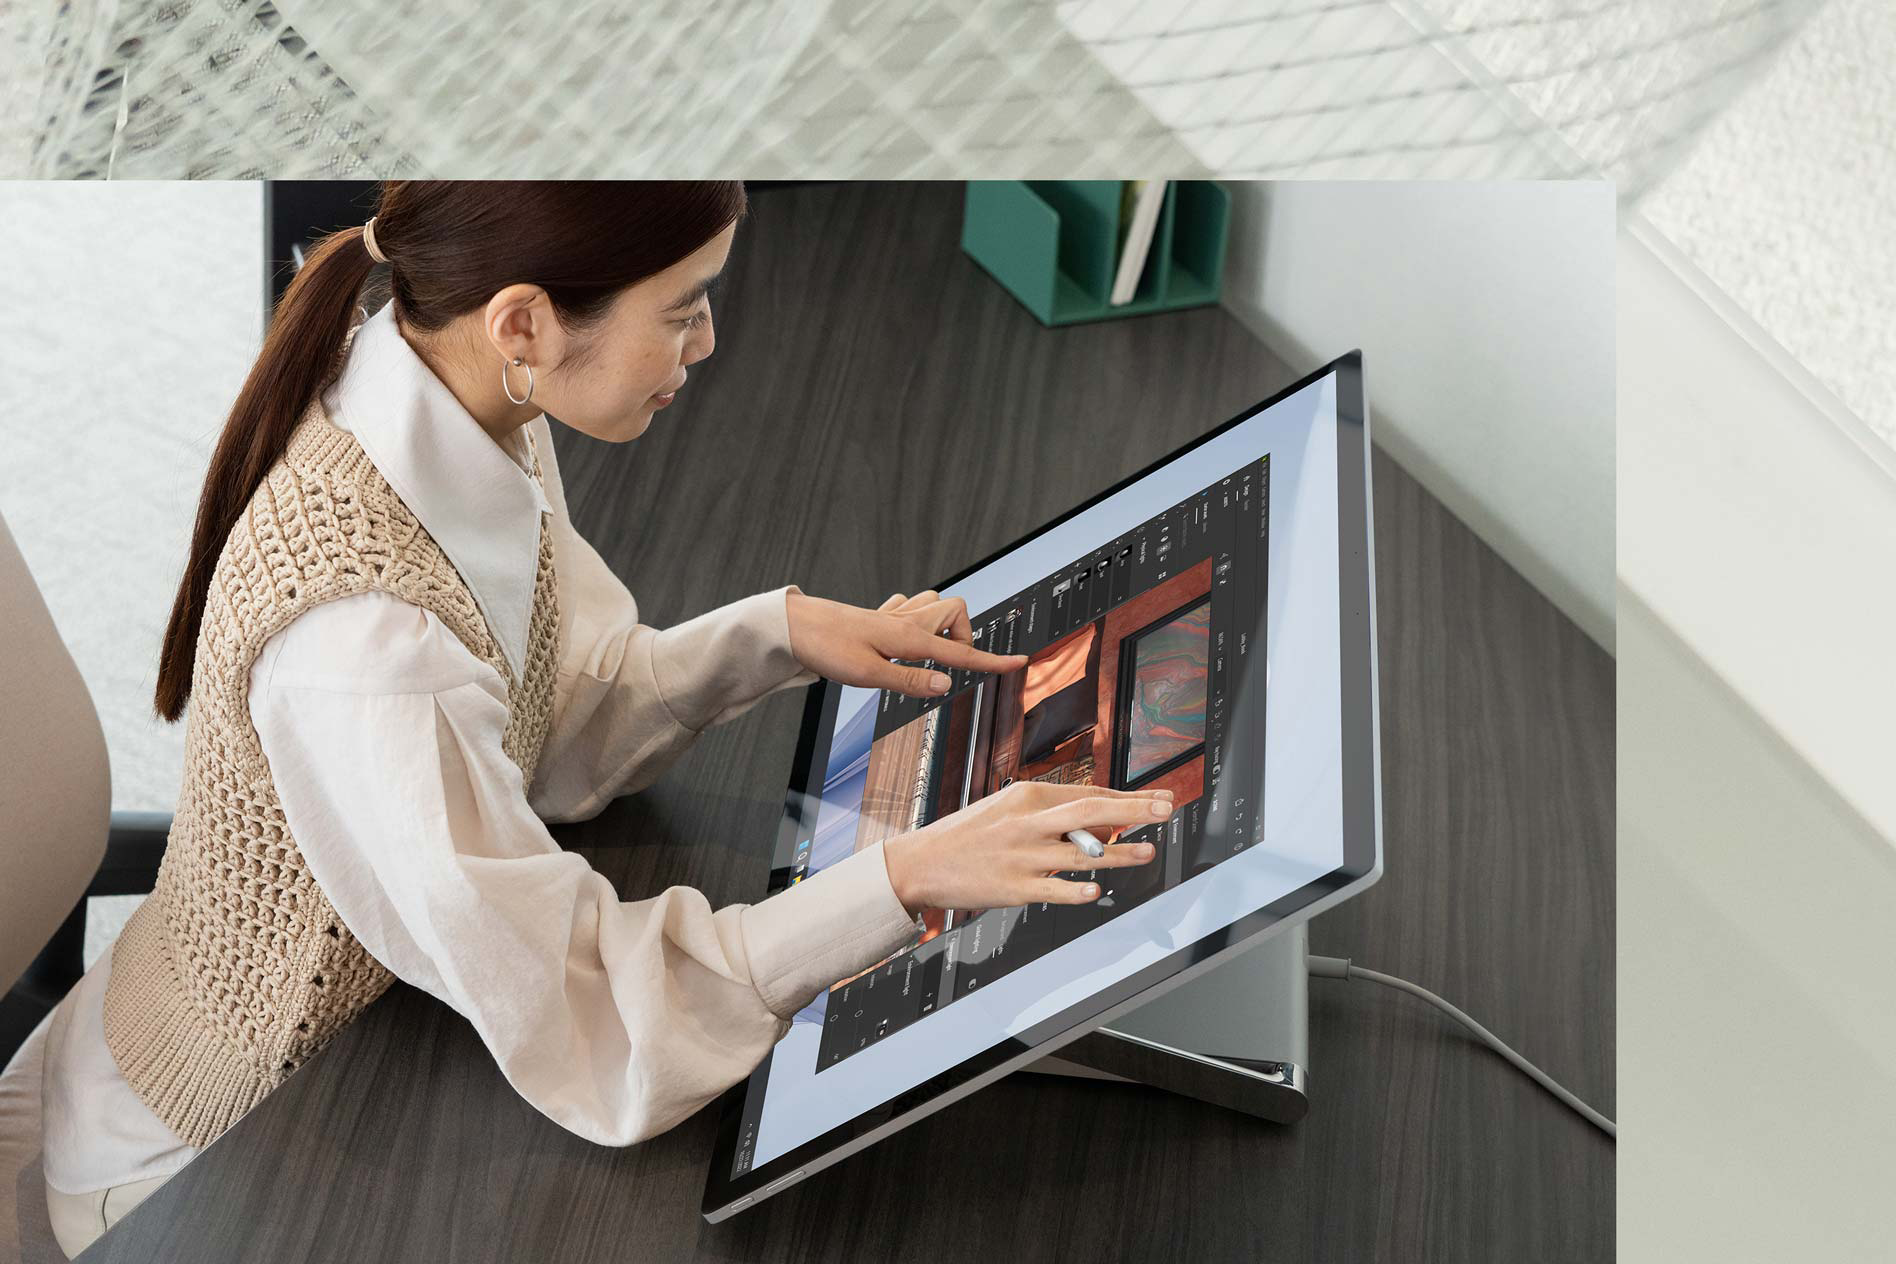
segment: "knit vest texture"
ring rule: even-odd
[[[506,683],[509,715],[502,746],[531,786],[552,713],[559,621],[550,516],[542,512],[536,581],[522,678],[518,680],[467,584],[445,553],[373,465],[353,435],[329,422],[318,398],[300,419],[284,456],[272,467],[228,537],[215,564],[195,650],[180,799],[153,891],[130,919],[114,948],[103,1012],[106,1042],[129,1086],[186,1144],[203,1147],[287,1077],[385,990],[395,977],[355,939],[312,876],[288,827],[248,706],[250,666],[268,639],[318,603],[377,589],[432,612]],[[376,846],[400,846],[402,823],[393,821]]]

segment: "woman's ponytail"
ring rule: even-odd
[[[213,569],[226,540],[271,467],[282,456],[305,409],[339,366],[340,354],[363,285],[374,265],[358,227],[331,234],[317,244],[289,285],[268,326],[261,351],[234,404],[214,450],[199,502],[186,566],[162,642],[154,709],[166,722],[175,722],[182,714],[191,689],[195,647]]]
[[[559,320],[568,330],[583,331],[602,319],[620,292],[684,259],[746,213],[747,201],[741,182],[593,181],[392,181],[382,184],[373,221],[375,240],[389,259],[389,302],[404,334],[432,335],[466,312],[478,310],[508,284],[530,280],[545,291]],[[260,352],[216,445],[200,499],[188,561],[163,640],[155,708],[167,723],[179,719],[191,691],[193,659],[212,574],[225,542],[270,469],[282,456],[307,406],[341,367],[341,348],[373,261],[360,228],[351,228],[324,238],[311,253],[277,307]]]

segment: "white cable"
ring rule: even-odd
[[[1307,959],[1312,976],[1347,979],[1362,978],[1405,992],[1429,1003],[1454,1019],[1568,1106],[1616,1140],[1616,1123],[1579,1099],[1457,1007],[1426,989],[1402,979],[1376,971],[1354,966],[1348,959],[1312,955]]]

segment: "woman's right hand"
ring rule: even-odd
[[[1100,787],[1020,781],[928,825],[884,842],[885,861],[896,895],[912,915],[929,908],[960,909],[1006,908],[1041,902],[1079,904],[1098,898],[1098,885],[1052,876],[1060,872],[1131,866],[1149,862],[1156,852],[1151,843],[1109,844],[1097,859],[1063,836],[1081,828],[1103,836],[1114,829],[1148,825],[1167,818],[1173,809],[1171,791],[1123,791]]]

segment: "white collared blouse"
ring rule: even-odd
[[[640,623],[633,596],[571,525],[545,416],[496,444],[406,343],[386,306],[358,329],[342,373],[323,396],[330,420],[350,432],[463,575],[518,676],[524,659],[542,511],[551,511],[562,621],[553,720],[532,786],[502,749],[507,697],[503,680],[429,612],[378,590],[339,598],[307,611],[267,642],[252,667],[248,704],[291,832],[316,880],[367,951],[397,976],[441,999],[469,1019],[513,1088],[570,1131],[604,1144],[626,1145],[670,1128],[749,1073],[818,991],[896,951],[915,928],[891,887],[879,844],[762,903],[713,910],[700,892],[680,886],[628,903],[582,857],[559,849],[545,824],[590,819],[616,796],[643,788],[679,758],[703,729],[738,716],[772,692],[812,681],[790,652],[785,588],[749,597],[662,631]],[[104,1043],[100,1011],[111,960],[106,953],[55,1011],[47,1038],[44,1163],[48,1184],[72,1195],[174,1172],[194,1155],[129,1089]]]

